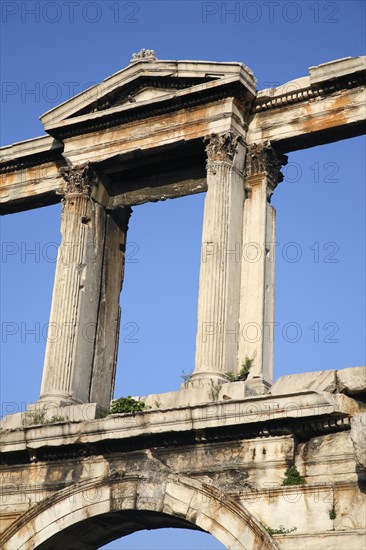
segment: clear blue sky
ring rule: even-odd
[[[348,56],[364,55],[365,45],[365,6],[363,1],[241,2],[159,1],[124,2],[113,1],[93,2],[17,2],[4,0],[1,4],[2,33],[1,38],[1,141],[4,145],[43,134],[39,115],[86,88],[128,65],[131,55],[143,47],[156,50],[159,59],[194,59],[243,62],[253,70],[261,88],[307,75],[309,66]],[[365,304],[365,191],[364,138],[358,138],[290,154],[284,182],[277,189],[272,201],[277,210],[276,316],[275,375],[352,366],[364,363]],[[181,370],[188,372],[193,368],[201,230],[204,195],[134,208],[128,236],[131,248],[121,300],[123,317],[115,396],[145,394],[173,390],[179,388]],[[1,397],[6,408],[10,402],[19,408],[38,399],[45,346],[43,327],[48,323],[55,265],[55,243],[59,243],[60,205],[4,217],[1,221],[1,241],[15,243],[18,252],[9,258],[2,257],[1,300],[2,326]],[[220,544],[207,534],[175,531],[141,532],[109,546],[115,548],[222,548]],[[10,321],[18,331],[7,338],[4,329]],[[130,342],[130,322],[136,327],[135,342]]]

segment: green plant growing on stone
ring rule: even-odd
[[[66,418],[62,416],[53,415],[52,417],[48,418],[46,416],[46,412],[44,409],[43,411],[33,412],[35,413],[30,413],[28,416],[27,423],[29,426],[41,424],[46,425],[59,423],[68,421],[68,418]]]
[[[155,407],[158,409],[162,406],[162,404],[160,400],[158,399],[157,398],[154,402]]]
[[[112,401],[110,410],[108,414],[128,413],[132,413],[141,412],[146,410],[151,407],[147,407],[143,401],[133,399],[130,395],[126,397],[122,397],[116,400]]]
[[[288,529],[287,529],[282,525],[278,526],[280,527],[276,529],[273,529],[269,527],[264,525],[264,529],[268,532],[270,536],[275,535],[285,535],[293,532],[297,530],[297,528],[295,527]]]
[[[215,383],[211,378],[210,383],[210,389],[208,390],[208,394],[211,401],[217,402],[222,385],[221,383]]]
[[[238,381],[238,378],[236,374],[232,371],[229,371],[225,373],[225,376],[229,382],[234,382]]]
[[[330,510],[329,508],[329,516],[330,520],[335,520],[337,516],[334,505],[333,506]]]
[[[70,419],[67,418],[62,416],[53,415],[50,419],[48,419],[44,422],[47,424],[52,424],[66,422]]]
[[[301,485],[306,483],[306,482],[305,478],[301,476],[295,465],[291,465],[293,466],[289,466],[285,472],[284,476],[285,476],[282,482],[283,487],[284,486],[293,485]]]
[[[238,374],[235,373],[231,371],[225,373],[226,378],[230,382],[245,381],[247,378],[254,361],[254,356],[250,359],[247,355],[245,359],[241,364],[241,368]]]
[[[180,372],[182,372],[181,377],[183,381],[185,387],[187,388],[188,385],[191,380],[193,373],[194,372],[187,373],[183,370]]]
[[[252,358],[250,358],[247,356],[246,356],[244,361],[242,362],[241,369],[239,373],[239,376],[243,377],[248,375],[251,368],[253,364],[254,360],[254,354]]]
[[[43,409],[43,411],[39,411],[33,412],[27,415],[27,424],[30,425],[44,424],[46,421],[46,413]]]

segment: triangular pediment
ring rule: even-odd
[[[171,93],[175,90],[180,90],[190,88],[199,84],[209,82],[216,79],[210,77],[182,78],[153,75],[155,76],[142,76],[128,84],[120,86],[73,114],[70,118],[95,112],[104,111],[116,107],[133,103],[151,101]]]
[[[208,87],[216,86],[226,82],[239,80],[251,93],[255,94],[255,82],[251,71],[241,63],[225,63],[201,61],[168,61],[140,59],[132,62],[129,66],[109,77],[99,84],[92,87],[49,111],[40,117],[46,131],[62,126],[83,122],[90,117],[98,116],[103,113],[114,112],[119,108],[133,108],[137,105],[153,103],[160,99],[169,99],[180,94],[184,94]]]

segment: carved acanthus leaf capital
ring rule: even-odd
[[[288,161],[287,156],[283,154],[275,152],[270,143],[267,141],[256,145],[256,143],[249,145],[246,158],[246,167],[245,171],[247,177],[255,176],[264,173],[269,176],[275,186],[283,180],[283,175],[281,171],[282,166],[286,165]]]
[[[82,165],[61,167],[59,171],[63,178],[65,183],[61,192],[65,197],[70,194],[76,194],[83,195],[90,198],[92,188],[96,180],[96,175],[89,162],[86,163]]]
[[[240,136],[235,134],[228,132],[224,134],[213,134],[203,140],[208,143],[206,146],[207,161],[208,165],[214,162],[226,162],[232,164],[236,153],[239,141]]]

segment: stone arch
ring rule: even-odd
[[[60,491],[32,507],[4,532],[0,540],[0,546],[5,550],[21,549],[58,550],[62,548],[90,550],[123,536],[142,529],[153,529],[165,527],[180,527],[205,531],[212,535],[229,549],[264,550],[278,550],[278,545],[253,515],[213,486],[190,478],[169,473],[151,472],[151,476],[145,473],[141,475],[117,475],[86,482],[80,482]]]

